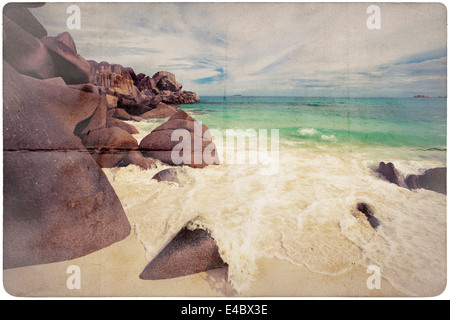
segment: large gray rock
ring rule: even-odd
[[[42,37],[47,36],[47,31],[42,25],[32,14],[24,4],[20,3],[7,3],[3,9],[3,14],[13,21],[27,32],[38,39]]]
[[[90,65],[84,58],[77,54],[74,42],[69,33],[65,32],[55,37],[43,37],[41,40],[47,48],[54,62],[56,75],[62,77],[67,84],[80,84],[89,83]]]
[[[161,98],[162,102],[170,104],[191,104],[199,101],[200,99],[198,95],[194,92],[187,91],[183,91],[179,90],[180,91],[161,90],[160,93]]]
[[[51,79],[41,80],[26,76],[21,76],[20,78],[24,84],[24,88],[31,88],[33,92],[38,92],[39,97],[48,103],[47,108],[51,109],[54,116],[72,132],[74,132],[79,123],[91,118],[96,111],[103,108],[104,102],[104,98],[100,96],[71,89],[64,85],[59,81],[48,81]],[[36,104],[35,108],[39,109],[40,105]],[[90,122],[87,120],[86,124]]]
[[[152,157],[170,165],[185,165],[196,168],[202,168],[208,165],[216,165],[220,163],[215,145],[211,140],[211,136],[207,127],[197,122],[190,116],[187,113],[178,111],[171,116],[168,121],[156,128],[149,134],[143,138],[139,145],[139,148],[144,156]],[[172,152],[175,147],[182,148],[175,152],[175,156],[182,159],[174,159]],[[180,133],[184,135],[173,141],[172,135]],[[174,132],[181,129],[182,131]]]
[[[108,128],[100,129],[89,132],[83,139],[82,143],[91,154],[95,161],[103,168],[110,168],[114,166],[129,152],[138,150],[138,144],[136,139],[129,133],[117,127],[112,127]]]
[[[131,134],[138,134],[139,132],[135,127],[121,120],[116,118],[108,117],[106,120],[106,127],[109,128],[114,127],[118,127],[127,132]]]
[[[409,189],[416,189],[421,188],[434,191],[439,193],[446,194],[446,168],[445,167],[441,168],[435,168],[427,170],[424,174],[420,175],[408,175],[405,180],[405,184],[407,185]]]
[[[151,178],[154,179],[158,181],[159,182],[163,181],[170,182],[180,183],[179,179],[178,178],[178,170],[177,170],[173,168],[168,168],[160,171]]]
[[[192,231],[184,227],[172,240],[144,269],[140,276],[141,279],[148,280],[154,280],[174,278],[193,274],[226,266],[219,253],[218,248],[214,240],[206,230],[198,229]]]
[[[160,71],[155,74],[154,74],[152,78],[153,78],[157,88],[160,90],[178,91],[182,89],[182,85],[177,82],[174,74],[166,71]]]
[[[45,45],[39,40],[27,32],[4,15],[3,18],[3,59],[7,62],[17,71],[22,74],[41,79],[51,78],[55,76],[55,68],[52,57],[50,55]]]
[[[389,162],[389,163],[380,162],[377,171],[378,172],[384,176],[390,183],[395,183],[393,184],[399,185],[399,174],[395,167],[393,163]]]
[[[120,103],[120,100],[117,107],[125,110],[129,115],[140,116],[145,113],[152,110],[152,107],[147,106],[142,104],[132,103],[134,104],[127,104],[125,105]]]
[[[133,78],[136,77],[133,70],[118,64],[113,64],[103,61],[99,63],[92,60],[87,60],[90,66],[89,75],[89,82],[103,88],[105,93],[120,97],[127,97],[136,101],[140,100],[140,94],[138,88],[135,86]]]
[[[150,158],[145,157],[142,155],[140,151],[136,150],[137,151],[130,151],[114,166],[120,167],[124,167],[130,165],[136,165],[145,170],[149,169],[154,168],[157,166],[158,162],[157,160]]]
[[[62,32],[55,37],[56,39],[57,40],[67,46],[73,53],[77,53],[77,51],[75,43],[72,37],[69,32]]]
[[[175,106],[167,105],[163,103],[159,103],[155,108],[140,115],[143,119],[162,118],[167,118],[175,114],[177,110]]]
[[[364,214],[366,217],[369,223],[372,227],[372,228],[377,229],[380,224],[379,220],[374,216],[374,210],[367,204],[363,202],[359,202],[361,203],[357,203],[357,210]]]
[[[129,235],[131,228],[118,198],[101,169],[72,132],[76,124],[95,110],[95,103],[81,107],[82,111],[73,106],[71,100],[61,99],[59,87],[54,87],[54,97],[51,90],[43,91],[36,84],[42,80],[34,79],[27,81],[10,66],[4,62],[4,85],[3,134],[4,142],[3,163],[4,167],[3,196],[3,255],[4,268],[10,268],[49,263],[73,259],[103,248],[123,239]],[[66,114],[69,121],[64,122]]]
[[[113,114],[112,113],[112,117],[122,120],[131,120],[131,115],[127,113],[124,109],[120,108],[116,108]],[[112,108],[111,110],[113,110]]]

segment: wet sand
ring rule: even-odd
[[[238,294],[227,281],[227,267],[178,278],[165,280],[142,280],[138,277],[147,263],[143,247],[133,233],[124,240],[89,255],[68,261],[4,270],[3,277],[4,288],[9,295],[21,297],[401,297],[406,296],[395,289],[382,279],[380,289],[369,290],[366,285],[366,280],[370,276],[363,267],[356,267],[345,273],[333,276],[315,273],[304,267],[296,266],[286,261],[275,259],[258,259],[259,272],[255,280],[247,291]],[[80,269],[81,289],[68,289],[66,282],[71,275],[66,270],[71,265],[77,265]]]

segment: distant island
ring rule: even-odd
[[[427,95],[419,94],[421,95],[416,95],[412,98],[447,98],[446,96],[442,97],[444,96],[432,97]]]

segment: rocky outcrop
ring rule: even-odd
[[[136,150],[130,150],[132,151],[128,151],[125,155],[119,162],[115,164],[115,166],[120,167],[122,167],[130,165],[135,165],[140,167],[140,168],[145,170],[157,167],[160,163],[159,161],[151,158],[147,158],[142,155],[140,151]]]
[[[175,78],[174,74],[171,73],[166,71],[160,71],[153,75],[153,79],[155,83],[157,88],[160,90],[176,91],[180,91],[182,89],[182,85],[177,82]]]
[[[42,25],[31,13],[27,8],[27,3],[9,3],[4,6],[3,13],[7,17],[16,24],[20,26],[24,30],[33,36],[38,39],[47,36],[47,31]]]
[[[219,253],[218,248],[214,240],[206,230],[201,229],[191,230],[183,228],[173,239],[144,269],[140,276],[141,279],[148,280],[154,280],[174,278],[193,274],[226,266]]]
[[[131,120],[131,115],[127,113],[124,109],[118,108],[116,108],[114,113],[113,113],[112,117],[122,120]]]
[[[151,110],[145,110],[143,106],[152,109],[162,102],[169,104],[186,104],[198,102],[200,97],[194,92],[181,90],[182,85],[178,83],[172,73],[165,71],[160,71],[150,77],[142,73],[136,75],[133,69],[116,64],[110,64],[106,62],[98,63],[89,59],[90,69],[89,81],[93,84],[101,88],[104,93],[118,97],[117,107],[122,108],[128,111],[133,109],[133,105],[139,105],[139,107],[134,107],[135,111],[129,114],[139,116]]]
[[[374,215],[374,210],[367,204],[363,202],[359,202],[361,203],[357,203],[357,207],[356,208],[357,210],[365,215],[369,223],[372,227],[372,228],[377,229],[380,224],[378,220]]]
[[[168,118],[175,114],[177,111],[177,107],[180,107],[178,106],[168,105],[164,103],[159,103],[155,108],[140,115],[140,117],[144,119],[157,118]]]
[[[4,269],[68,260],[83,256],[122,240],[130,234],[131,227],[118,198],[101,167],[136,165],[144,169],[155,168],[161,161],[143,155],[133,134],[138,133],[135,127],[119,119],[138,121],[147,117],[177,117],[154,133],[164,138],[159,142],[151,141],[155,146],[159,143],[169,146],[167,139],[169,134],[180,127],[186,131],[191,139],[197,135],[202,153],[212,146],[210,153],[215,154],[215,146],[206,134],[207,128],[195,133],[194,119],[178,108],[178,103],[198,102],[198,97],[194,92],[184,91],[171,72],[159,72],[153,77],[134,73],[133,69],[104,62],[87,61],[77,53],[75,42],[67,31],[50,38],[47,32],[28,10],[28,6],[39,6],[43,4],[7,4],[4,9],[3,47],[4,57],[4,95],[3,128],[4,140],[3,221]],[[197,231],[181,232],[178,239],[187,243],[182,255],[192,253],[194,260],[181,272],[193,272],[223,265],[214,242],[209,236]],[[157,259],[142,276],[154,277],[152,266],[159,265]],[[169,179],[160,172],[160,179]],[[199,166],[207,165],[202,158]]]
[[[208,165],[220,164],[215,144],[211,140],[209,129],[186,114],[186,112],[180,110],[170,117],[169,120],[156,128],[141,141],[139,147],[143,155],[161,160],[163,162],[172,165],[185,165],[196,168],[202,168]],[[176,133],[179,140],[173,141],[171,136]],[[179,119],[183,117],[187,119]],[[176,159],[174,158],[175,153]]]
[[[3,230],[4,268],[13,268],[73,259],[103,248],[123,239],[129,235],[131,229],[119,200],[103,172],[73,133],[76,124],[89,116],[96,110],[97,98],[68,88],[54,87],[40,80],[25,77],[19,74],[8,64],[4,62],[4,109],[3,114],[4,126],[3,130],[4,140],[4,173]]]
[[[446,167],[442,168],[435,168],[427,170],[424,174],[420,175],[408,175],[405,180],[405,184],[412,190],[421,188],[434,191],[439,193],[446,194]]]
[[[123,97],[133,99],[135,103],[140,99],[140,95],[139,91],[135,85],[132,76],[134,73],[131,68],[127,68],[117,64],[111,64],[103,61],[99,63],[89,59],[89,82],[101,88],[104,93],[119,97]]]
[[[172,168],[168,168],[160,171],[151,178],[154,179],[158,181],[159,182],[163,181],[170,182],[180,183],[179,179],[178,178],[178,172],[176,169]]]
[[[90,65],[86,60],[77,53],[75,45],[72,38],[69,33],[65,32],[55,37],[44,37],[40,39],[46,46],[53,60],[55,68],[55,75],[63,78],[67,84],[80,84],[89,82],[89,77]]]
[[[51,78],[55,76],[55,67],[52,59],[45,45],[38,39],[26,31],[7,17],[4,14],[3,19],[3,59],[7,62],[16,70],[22,74],[41,79]]]
[[[163,103],[164,102],[170,104],[187,104],[194,103],[199,101],[199,98],[196,93],[192,92],[184,91],[175,91],[175,92],[167,90],[164,90],[159,92]]]
[[[393,184],[399,185],[399,174],[395,167],[393,163],[389,162],[389,163],[380,162],[377,171],[378,172],[384,176],[390,183],[395,183]]]
[[[106,121],[106,127],[109,128],[114,127],[118,127],[127,132],[131,134],[138,134],[139,132],[135,127],[121,120],[115,118],[109,117]]]
[[[439,193],[446,194],[446,167],[434,168],[426,170],[424,174],[420,175],[409,174],[403,181],[403,184],[400,183],[400,175],[398,171],[395,167],[393,163],[384,164],[384,162],[380,162],[378,167],[377,172],[382,174],[389,182],[397,184],[399,186],[405,186],[411,190],[420,189],[420,188],[434,191]]]
[[[108,128],[105,128],[92,131],[87,134],[82,141],[83,144],[90,153],[99,166],[103,168],[110,168],[116,165],[129,151],[137,151],[138,147],[138,144],[135,138],[129,133],[117,127],[112,127]]]

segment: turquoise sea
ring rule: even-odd
[[[280,139],[295,142],[300,142],[309,147],[321,145],[331,148],[342,148],[354,150],[370,148],[401,148],[408,151],[438,151],[431,156],[444,159],[446,151],[446,99],[440,98],[314,98],[288,97],[249,97],[233,96],[231,97],[203,97],[199,103],[191,105],[184,105],[183,109],[193,111],[197,120],[201,121],[209,127],[221,130],[230,129],[279,129]]]
[[[222,258],[228,265],[228,280],[238,295],[245,295],[258,277],[261,258],[279,259],[314,272],[331,276],[343,274],[355,268],[375,266],[381,270],[381,277],[404,296],[433,296],[442,293],[446,284],[446,195],[423,189],[412,191],[405,187],[403,180],[408,174],[419,174],[430,168],[446,166],[446,99],[338,98],[238,97],[202,97],[199,103],[180,106],[196,119],[217,132],[233,129],[236,136],[252,130],[259,133],[259,129],[279,129],[277,152],[263,154],[256,163],[239,164],[223,162],[219,165],[199,169],[180,167],[180,184],[158,183],[150,178],[162,168],[145,170],[132,166],[104,170],[121,200],[134,231],[144,247],[149,261],[161,251],[183,226],[207,229],[215,240]],[[400,186],[390,183],[375,171],[380,161],[393,162],[400,175]],[[141,132],[134,137],[139,141],[167,119],[152,119],[131,123]],[[380,225],[375,231],[364,216],[356,211],[357,202],[364,202],[371,206]],[[215,141],[220,152],[228,153],[230,146]],[[267,174],[260,169],[268,166],[274,169]],[[249,144],[245,150],[252,151],[256,146]],[[367,283],[351,284],[365,288]]]

